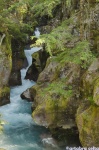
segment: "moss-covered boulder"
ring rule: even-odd
[[[99,107],[93,105],[89,106],[86,109],[86,105],[87,104],[83,105],[78,109],[77,114],[76,120],[79,132],[79,136],[81,143],[83,146],[84,147],[91,147],[96,146],[94,147],[99,147]]]
[[[80,73],[80,66],[72,63],[67,63],[61,66],[59,66],[57,62],[52,58],[50,59],[49,59],[45,68],[40,74],[37,82],[38,84],[32,87],[31,92],[33,94],[34,98],[34,104],[35,108],[32,115],[34,119],[34,120],[37,124],[42,125],[48,127],[53,127],[53,128],[57,127],[61,127],[66,129],[71,128],[75,126],[75,117],[76,111],[79,105],[79,88],[78,88]]]

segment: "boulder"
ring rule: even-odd
[[[43,144],[44,148],[46,148],[46,150],[55,150],[55,149],[59,150],[58,144],[56,140],[50,135],[43,134],[39,137],[41,137],[41,140]]]
[[[31,96],[30,90],[28,89],[21,94],[21,98],[30,102],[34,101],[33,100]]]
[[[32,87],[31,89],[31,93],[33,93],[35,108],[32,115],[34,119],[37,124],[42,125],[48,127],[61,127],[65,129],[68,129],[73,127],[76,126],[75,121],[75,117],[76,111],[80,103],[79,100],[79,88],[78,88],[80,73],[80,66],[72,63],[67,63],[62,66],[59,66],[57,62],[52,59],[51,60],[49,59],[45,68],[41,73],[37,81],[38,84]]]

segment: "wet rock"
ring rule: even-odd
[[[42,134],[41,137],[42,142],[44,146],[46,149],[47,150],[59,150],[58,144],[56,140],[50,135]]]
[[[34,101],[33,100],[31,96],[30,90],[28,89],[21,94],[21,98],[30,102]]]
[[[39,73],[38,69],[37,68],[34,63],[29,67],[29,68],[26,73],[25,79],[34,80],[32,81],[37,81]]]
[[[26,57],[24,60],[23,67],[21,67],[26,69],[28,66],[28,62]]]

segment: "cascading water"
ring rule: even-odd
[[[32,48],[29,50],[24,50],[26,56],[29,64],[27,68],[26,69],[22,69],[21,71],[22,85],[20,86],[13,87],[11,88],[10,99],[11,103],[7,105],[0,107],[0,112],[2,115],[3,120],[7,121],[7,123],[8,124],[4,125],[4,133],[0,134],[0,148],[4,148],[6,150],[47,150],[43,148],[43,146],[40,141],[40,135],[44,134],[42,133],[47,133],[47,130],[44,128],[38,126],[34,123],[32,118],[31,115],[31,103],[24,101],[20,98],[20,94],[24,91],[29,88],[35,84],[33,81],[27,80],[24,79],[26,72],[29,67],[32,63],[32,59],[31,54],[36,51],[40,50],[42,48],[34,47],[36,48]],[[38,34],[38,31],[37,32]]]

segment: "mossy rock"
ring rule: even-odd
[[[98,106],[99,106],[99,78],[98,78],[95,83],[94,87],[93,98],[94,103]]]
[[[79,136],[81,143],[83,147],[91,147],[96,146],[94,147],[99,147],[99,107],[95,106],[88,106],[86,109],[86,103],[84,106],[80,106],[77,112],[76,120],[79,132]]]
[[[67,128],[71,128],[71,126],[75,126],[74,120],[75,108],[72,108],[72,106],[70,106],[70,103],[73,103],[72,99],[72,95],[69,95],[67,98],[67,99],[61,96],[57,93],[50,93],[55,89],[51,89],[53,90],[46,93],[47,94],[42,95],[42,93],[39,89],[39,94],[37,94],[35,99],[36,101],[37,106],[32,115],[34,120],[37,124],[42,125],[47,127],[51,126],[52,127],[62,126],[66,127],[65,125],[68,124],[67,126]],[[72,117],[68,116],[71,115]],[[70,119],[67,118],[69,117]],[[71,107],[71,109],[69,108]]]
[[[99,58],[97,59],[95,59],[91,65],[86,72],[86,74],[85,72],[83,76],[82,77],[82,83],[81,90],[83,94],[83,98],[84,96],[86,98],[87,96],[87,98],[93,94],[94,84],[95,86],[95,81],[98,79],[99,75]]]
[[[46,67],[45,68],[40,74],[38,78],[37,83],[40,83],[38,84],[46,82],[50,82],[58,78],[58,69],[59,63],[58,63],[54,61],[50,61],[53,59],[49,58],[47,61]]]
[[[0,89],[0,106],[10,103],[10,88],[6,86],[1,88]]]
[[[0,96],[4,96],[8,93],[10,93],[10,88],[6,86],[2,88],[0,88]]]
[[[34,120],[37,124],[49,127],[53,127],[53,128],[57,127],[61,127],[67,129],[67,128],[71,128],[75,126],[75,117],[76,111],[80,103],[79,100],[79,89],[78,84],[79,86],[80,67],[79,66],[72,63],[67,63],[62,66],[59,66],[59,63],[55,62],[56,61],[52,59],[48,59],[47,65],[43,71],[39,76],[39,78],[37,82],[38,83],[36,86],[32,87],[31,93],[33,93],[34,97],[35,108],[32,115]]]

